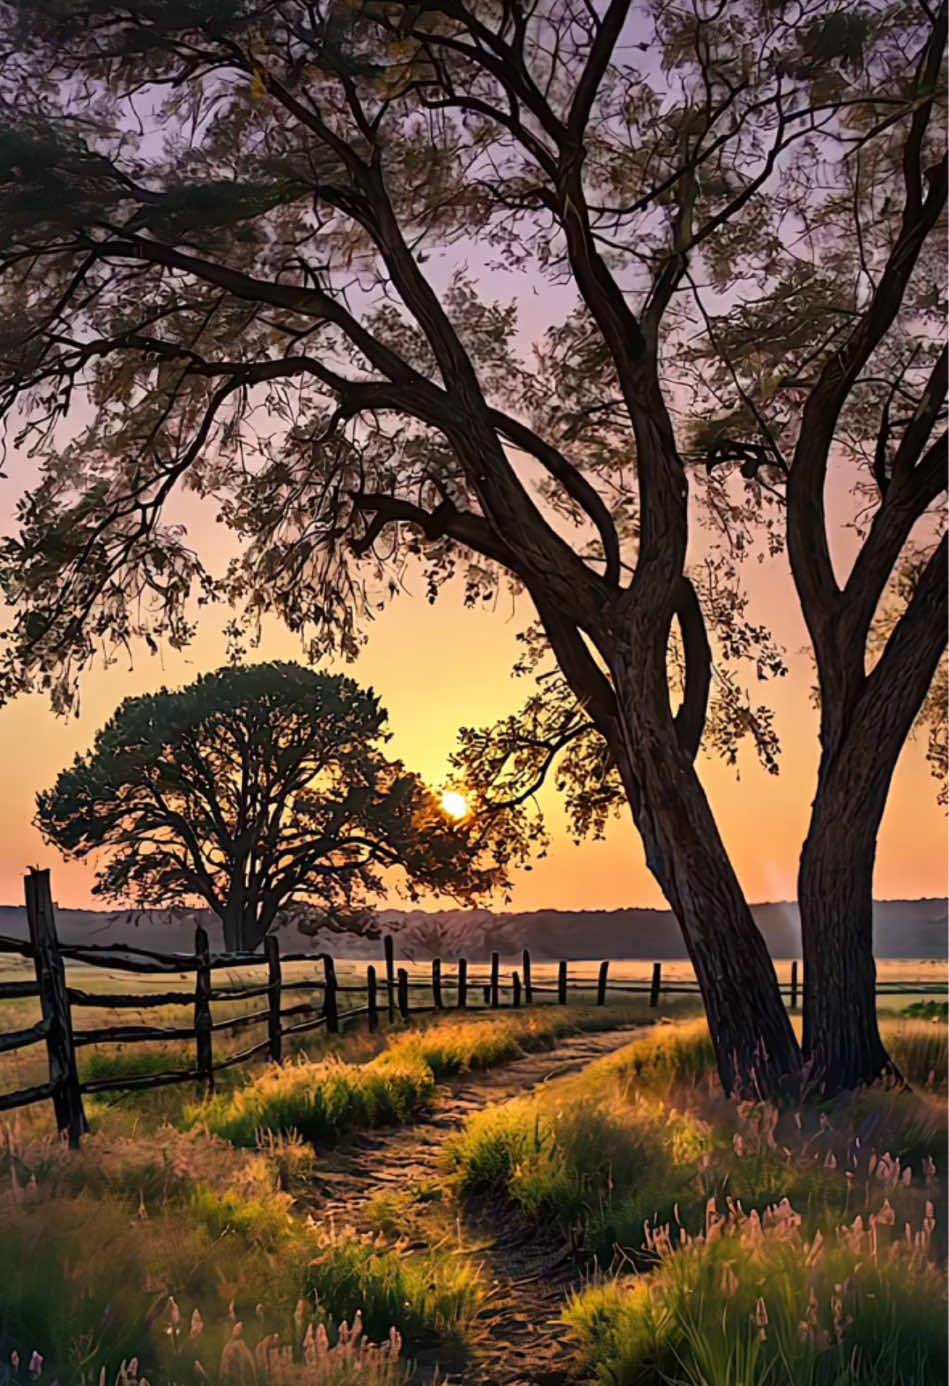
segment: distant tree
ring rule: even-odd
[[[220,917],[228,950],[254,950],[292,901],[319,905],[332,928],[364,928],[368,901],[381,889],[385,868],[402,867],[413,899],[425,887],[468,899],[505,881],[503,865],[485,863],[490,844],[482,831],[475,842],[464,825],[451,822],[419,778],[383,754],[387,716],[374,694],[344,677],[317,673],[291,663],[269,663],[206,674],[184,690],[127,699],[97,736],[92,750],[75,761],[37,801],[37,824],[45,837],[72,858],[103,851],[95,892],[108,898],[156,908],[201,899]],[[511,846],[505,833],[499,844],[504,853]]]
[[[846,629],[849,685],[838,716],[850,716],[861,613],[841,620],[828,569],[822,495],[831,450],[847,444],[850,422],[884,417],[879,472],[888,489],[873,565],[877,574],[906,518],[926,503],[914,430],[905,449],[896,439],[925,390],[926,362],[908,367],[887,412],[891,327],[911,338],[943,303],[933,237],[946,197],[939,125],[945,11],[897,0],[780,6],[769,0],[673,4],[433,0],[411,5],[361,0],[24,1],[3,7],[0,257],[5,325],[0,340],[0,411],[23,418],[19,441],[45,459],[3,555],[2,582],[16,609],[4,691],[43,686],[68,703],[77,673],[102,646],[191,638],[194,596],[224,595],[257,614],[273,610],[320,648],[355,649],[361,621],[398,589],[407,554],[421,554],[432,594],[458,568],[475,603],[506,581],[531,600],[560,684],[550,703],[591,725],[591,789],[613,777],[644,841],[647,861],[677,917],[700,984],[726,1090],[771,1094],[802,1065],[765,943],[755,926],[695,767],[702,740],[729,756],[749,736],[773,768],[774,732],[734,672],[744,658],[761,678],[784,666],[747,611],[740,565],[758,541],[789,546],[829,705],[839,685],[827,647]],[[214,498],[242,548],[225,581],[216,584],[165,509],[178,484]],[[463,264],[505,267],[557,287],[551,327],[528,362],[511,303],[493,303]],[[706,563],[686,567],[693,516],[713,538]],[[848,871],[845,840],[830,849],[836,876]],[[934,268],[934,309],[921,291]],[[897,643],[915,642],[915,616]]]

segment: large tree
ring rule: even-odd
[[[342,676],[317,673],[295,664],[273,663],[221,670],[202,677],[187,688],[127,699],[96,737],[93,748],[60,773],[54,786],[37,797],[37,824],[45,837],[70,857],[100,856],[95,893],[139,906],[175,906],[201,900],[220,917],[228,951],[253,951],[291,903],[316,904],[331,925],[350,927],[383,884],[385,868],[401,867],[413,897],[424,887],[469,899],[503,881],[504,867],[490,858],[491,834],[451,821],[419,778],[384,755],[387,715],[374,694]],[[510,835],[503,830],[498,845],[509,850]]]
[[[443,0],[418,5],[231,0],[32,2],[4,6],[10,29],[0,79],[8,130],[1,143],[4,304],[11,327],[2,343],[1,403],[27,410],[21,443],[44,453],[44,478],[23,505],[20,535],[6,547],[5,586],[18,611],[11,634],[6,691],[46,684],[60,703],[101,642],[190,637],[188,596],[211,580],[162,509],[179,481],[221,501],[222,514],[244,543],[223,590],[310,633],[315,647],[354,648],[358,619],[394,588],[407,549],[423,553],[433,590],[460,563],[475,601],[503,574],[530,598],[569,695],[603,746],[590,770],[616,772],[646,848],[647,861],[677,916],[704,995],[726,1090],[771,1091],[801,1063],[764,943],[755,927],[694,767],[709,703],[712,648],[775,665],[745,616],[737,563],[714,557],[707,582],[686,575],[690,493],[743,533],[773,498],[767,476],[749,467],[744,494],[687,466],[693,420],[679,427],[693,327],[692,282],[713,279],[719,298],[785,292],[767,261],[777,204],[804,218],[827,200],[823,169],[917,121],[926,101],[913,57],[932,21],[925,8],[879,4],[860,43],[851,37],[852,6],[679,6]],[[486,301],[460,263],[474,259],[566,285],[572,293],[528,370],[516,338],[515,309]],[[736,724],[772,754],[768,730],[730,677],[716,719],[730,753]],[[814,321],[809,370],[832,369],[843,331]],[[914,239],[901,262],[911,275],[919,249]],[[803,402],[791,427],[823,409]]]

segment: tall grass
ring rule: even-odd
[[[245,1086],[203,1103],[189,1103],[183,1117],[187,1124],[203,1123],[208,1129],[238,1146],[254,1146],[263,1132],[296,1133],[319,1145],[336,1141],[352,1130],[407,1121],[432,1098],[436,1081],[470,1069],[484,1069],[513,1060],[523,1053],[550,1047],[558,1038],[584,1028],[609,1028],[621,1023],[615,1009],[606,1023],[607,1008],[594,1008],[572,1015],[539,1013],[463,1022],[449,1022],[393,1036],[384,1050],[361,1065],[330,1058],[314,1063],[305,1060],[264,1071]]]
[[[760,1210],[788,1195],[801,1209],[810,1230],[870,1210],[883,1186],[903,1218],[916,1217],[946,1159],[945,1121],[938,1104],[910,1092],[870,1090],[829,1111],[806,1109],[781,1111],[767,1104],[732,1104],[722,1098],[709,1068],[705,1027],[683,1026],[677,1035],[667,1026],[591,1066],[579,1076],[555,1082],[536,1094],[473,1115],[446,1153],[462,1196],[504,1196],[534,1225],[582,1240],[589,1256],[608,1266],[617,1247],[641,1266],[650,1259],[645,1224],[695,1220],[710,1196],[739,1198]]]
[[[80,1152],[68,1152],[55,1142],[21,1142],[10,1132],[0,1155],[0,1221],[5,1272],[0,1278],[0,1362],[16,1351],[25,1364],[34,1350],[63,1385],[96,1380],[101,1366],[137,1356],[150,1380],[199,1382],[169,1359],[166,1308],[170,1300],[224,1327],[207,1330],[202,1341],[209,1376],[229,1339],[228,1306],[234,1319],[288,1343],[294,1309],[302,1301],[334,1337],[334,1324],[361,1309],[366,1332],[378,1342],[396,1325],[412,1346],[458,1336],[479,1302],[483,1287],[477,1269],[452,1249],[411,1250],[401,1242],[362,1238],[304,1221],[293,1213],[293,1197],[280,1186],[287,1170],[313,1154],[298,1142],[272,1140],[261,1152],[244,1152],[201,1132],[181,1133],[165,1128],[113,1144],[100,1136],[90,1138]],[[328,1384],[360,1380],[356,1367],[333,1357],[326,1365]],[[300,1384],[322,1381],[315,1368]],[[287,1381],[297,1379],[283,1362]]]
[[[239,1146],[255,1146],[261,1132],[298,1132],[303,1138],[316,1144],[332,1142],[354,1129],[408,1120],[431,1096],[436,1082],[430,1069],[422,1063],[401,1063],[386,1056],[386,1060],[354,1065],[331,1059],[316,1063],[305,1062],[270,1069],[243,1088],[185,1108],[185,1122],[204,1124],[210,1131]]]
[[[651,1235],[656,1268],[637,1279],[621,1278],[595,1283],[574,1298],[566,1312],[580,1364],[603,1386],[641,1386],[659,1379],[671,1386],[886,1386],[933,1386],[946,1377],[945,1280],[931,1260],[932,1205],[915,1228],[895,1229],[888,1202],[866,1223],[859,1217],[832,1238],[819,1233],[809,1239],[789,1200],[749,1216],[734,1202],[720,1215],[713,1200],[708,1205],[705,1231],[693,1239],[680,1229]]]

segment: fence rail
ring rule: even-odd
[[[371,1032],[379,1028],[380,1008],[386,1009],[389,1020],[450,1010],[515,1008],[534,1005],[535,998],[552,997],[562,1006],[581,994],[605,1006],[608,996],[644,995],[655,1008],[663,996],[700,996],[698,982],[689,979],[663,980],[661,961],[653,964],[649,981],[610,980],[610,960],[602,961],[595,972],[570,972],[566,959],[558,962],[555,982],[535,981],[529,949],[523,950],[520,968],[502,976],[500,955],[494,951],[486,968],[473,968],[461,957],[452,975],[438,958],[432,959],[430,979],[414,978],[396,962],[393,938],[383,939],[384,969],[381,982],[374,964],[367,964],[365,984],[341,984],[330,954],[280,953],[276,937],[266,937],[263,954],[210,954],[207,932],[198,925],[193,954],[165,954],[154,950],[108,944],[64,945],[58,941],[48,871],[32,870],[25,882],[30,941],[0,937],[0,952],[33,960],[36,980],[0,982],[0,1001],[39,998],[42,1017],[32,1025],[0,1034],[0,1055],[46,1041],[49,1080],[0,1095],[0,1112],[52,1099],[58,1128],[75,1147],[87,1128],[82,1096],[117,1091],[137,1091],[190,1082],[213,1092],[216,1074],[263,1056],[278,1064],[283,1060],[284,1040],[324,1028],[329,1035],[339,1033],[347,1023],[364,1017]],[[194,1063],[189,1069],[80,1080],[75,1052],[93,1045],[166,1043],[171,1041],[194,1042]],[[193,991],[95,993],[66,983],[66,961],[132,974],[195,976]],[[189,1007],[192,1017],[190,1025],[117,1024],[74,1028],[72,1011],[87,1008],[139,1011],[164,1006]],[[233,1036],[257,1026],[266,1026],[266,1038],[236,1053],[215,1056],[214,1037],[224,1031]],[[912,979],[877,983],[878,995],[920,995],[946,991],[946,983]],[[267,968],[267,982],[214,985],[213,974],[221,969]],[[266,999],[260,1009],[215,1021],[212,1005]],[[778,983],[793,1009],[798,1005],[803,983],[794,960],[788,982]],[[283,966],[302,962],[322,970],[317,980],[284,979]],[[340,997],[365,996],[365,1004],[340,1008]],[[310,995],[311,1000],[282,1004],[289,993]],[[415,998],[418,992],[430,993],[432,1003],[419,1005]]]

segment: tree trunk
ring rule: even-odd
[[[255,952],[261,944],[269,929],[274,914],[267,919],[258,916],[255,900],[234,895],[227,903],[224,913],[221,917],[222,921],[225,950],[229,952]]]
[[[868,1084],[885,1075],[899,1076],[880,1038],[876,1001],[876,972],[872,942],[872,889],[876,828],[861,821],[861,805],[842,802],[838,795],[820,792],[801,858],[798,883],[804,969],[803,1048],[809,1083],[826,1096]]]
[[[944,536],[927,564],[876,665],[869,675],[846,669],[833,641],[815,640],[822,691],[821,760],[810,826],[801,856],[799,882],[804,968],[804,1054],[809,1078],[828,1096],[898,1073],[883,1046],[878,1029],[872,930],[872,891],[876,841],[895,767],[945,649],[947,622],[946,540]],[[832,696],[838,686],[845,696]]]
[[[702,993],[722,1084],[726,1094],[757,1099],[776,1098],[797,1088],[801,1070],[801,1053],[781,996],[773,963],[745,900],[692,762],[678,741],[664,686],[657,681],[654,694],[665,699],[666,707],[644,712],[650,692],[640,667],[624,702],[627,735],[614,753],[646,851],[647,862],[677,918]]]

